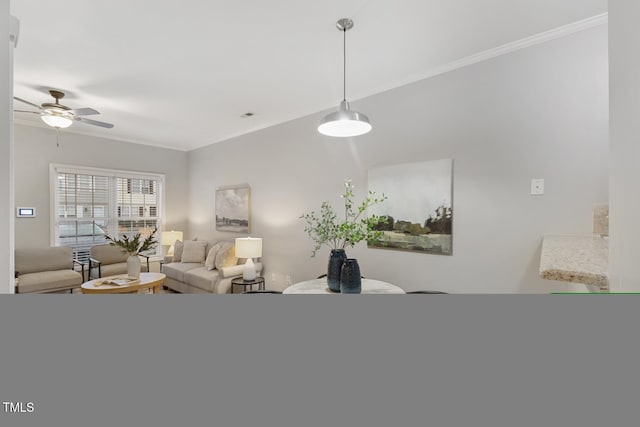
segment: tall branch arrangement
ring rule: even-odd
[[[305,231],[316,244],[310,256],[314,257],[319,249],[325,244],[332,249],[343,249],[353,246],[361,241],[374,242],[379,240],[383,235],[382,231],[375,230],[376,226],[387,222],[387,217],[374,215],[364,216],[368,208],[376,204],[382,203],[388,198],[383,193],[379,198],[374,192],[369,191],[367,196],[358,206],[354,204],[354,187],[350,180],[345,180],[345,189],[341,197],[344,201],[344,218],[339,219],[337,214],[327,201],[322,202],[319,214],[314,211],[304,214],[300,217],[306,221]]]
[[[155,235],[158,229],[155,227],[151,234],[141,241],[141,233],[136,233],[132,239],[125,235],[122,239],[116,239],[106,235],[105,238],[113,246],[119,246],[122,250],[122,252],[131,255],[137,255],[142,252],[153,249],[157,246],[158,242],[155,238]]]

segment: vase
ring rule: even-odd
[[[141,263],[140,258],[136,255],[130,255],[127,259],[127,274],[129,279],[138,279],[140,276],[141,267]]]
[[[342,266],[340,280],[340,291],[344,294],[357,294],[361,293],[361,276],[358,263],[356,259],[346,259]]]
[[[346,255],[345,250],[341,249],[332,249],[331,252],[328,263],[327,278],[327,283],[330,290],[334,292],[340,292],[340,281],[342,265],[347,258]]]

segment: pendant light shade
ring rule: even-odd
[[[318,131],[322,134],[334,137],[343,137],[358,136],[366,133],[370,131],[372,127],[367,116],[359,112],[350,110],[349,105],[347,101],[342,101],[338,110],[325,116],[318,127]]]
[[[337,22],[336,27],[343,32],[343,97],[338,110],[327,115],[322,119],[318,127],[318,131],[322,134],[333,137],[350,137],[362,135],[368,133],[372,128],[369,120],[366,115],[350,109],[349,104],[346,100],[346,31],[350,30],[353,26],[353,21],[344,17]]]

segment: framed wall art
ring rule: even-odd
[[[249,233],[250,229],[250,188],[247,184],[242,186],[224,187],[216,189],[215,202],[215,226],[217,231],[222,231],[244,233]]]
[[[368,247],[402,250],[432,254],[452,255],[453,195],[453,159],[429,161],[377,167],[368,171],[368,189],[379,194],[383,193],[389,198],[382,204],[371,207],[369,213],[388,216],[388,223],[379,225],[378,229],[383,231],[383,239]]]

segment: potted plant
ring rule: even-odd
[[[140,274],[140,260],[138,256],[141,253],[155,248],[158,243],[155,239],[155,235],[158,229],[156,227],[147,237],[142,240],[141,233],[136,234],[130,240],[129,236],[125,235],[120,239],[116,239],[107,235],[105,237],[111,246],[117,246],[121,248],[123,253],[128,254],[127,263],[127,274],[130,279],[138,279]]]
[[[383,232],[376,229],[376,226],[387,222],[387,216],[364,215],[369,207],[384,202],[387,198],[383,193],[379,198],[374,192],[370,191],[363,201],[357,206],[354,202],[354,187],[350,179],[346,179],[344,192],[341,196],[344,202],[344,217],[340,218],[327,201],[322,202],[319,214],[314,211],[304,214],[300,217],[306,221],[305,231],[316,244],[310,256],[314,257],[319,249],[324,245],[330,246],[331,252],[328,265],[327,278],[329,289],[335,292],[340,292],[340,277],[342,266],[347,259],[345,249],[365,240],[369,242],[375,242],[383,236]]]

